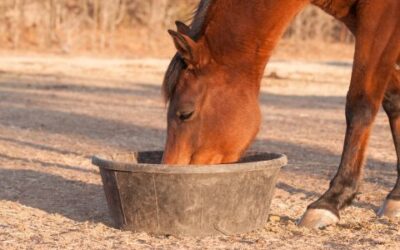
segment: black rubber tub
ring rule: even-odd
[[[116,155],[108,157],[93,156],[92,163],[99,166],[109,210],[117,228],[139,232],[169,235],[203,236],[212,235],[229,235],[248,232],[262,227],[267,223],[270,205],[279,171],[287,162],[286,156],[281,154],[267,153],[249,153],[239,163],[233,164],[195,166],[169,166],[160,164],[163,152],[139,152],[126,155]]]

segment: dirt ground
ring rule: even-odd
[[[165,108],[160,93],[160,83],[168,61],[155,59],[127,60],[75,57],[71,58],[31,56],[27,57],[2,55],[0,59],[0,249],[187,249],[255,249],[400,249],[400,222],[377,218],[375,213],[396,179],[395,165],[396,160],[387,119],[382,111],[377,118],[370,144],[364,182],[360,194],[352,206],[342,212],[342,219],[338,225],[321,230],[310,230],[296,227],[295,223],[310,202],[314,201],[326,188],[338,165],[345,131],[344,105],[351,69],[351,61],[324,61],[312,62],[277,60],[271,62],[264,78],[260,98],[263,115],[262,129],[251,149],[286,153],[290,164],[282,169],[272,204],[270,221],[260,230],[242,235],[199,238],[181,237],[163,237],[117,230],[112,227],[98,170],[90,162],[90,157],[95,154],[162,149],[165,138]]]

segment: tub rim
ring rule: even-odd
[[[170,165],[164,164],[142,163],[136,163],[126,162],[119,160],[112,160],[113,157],[102,155],[96,155],[92,157],[92,163],[102,169],[126,172],[145,173],[180,174],[203,174],[226,173],[257,171],[269,169],[270,170],[283,167],[287,164],[287,156],[280,153],[262,152],[254,151],[246,153],[245,157],[255,156],[260,157],[265,160],[257,160],[245,162],[224,164],[198,165]],[[134,151],[136,152],[121,154],[117,154],[119,157],[128,156],[132,157],[140,153],[155,154],[162,154],[164,151]]]

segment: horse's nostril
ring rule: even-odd
[[[182,121],[185,121],[189,119],[193,116],[194,112],[195,111],[178,111],[177,114],[178,118]]]

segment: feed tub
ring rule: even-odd
[[[163,152],[158,152],[139,152],[127,155],[117,155],[110,157],[102,157],[94,156],[92,162],[99,167],[110,213],[115,223],[116,227],[137,232],[144,232],[157,234],[199,236],[243,233],[263,227],[267,222],[271,200],[280,168],[287,163],[287,157],[281,154],[267,153],[249,153],[239,163],[231,164],[195,166],[169,166],[160,164]]]

